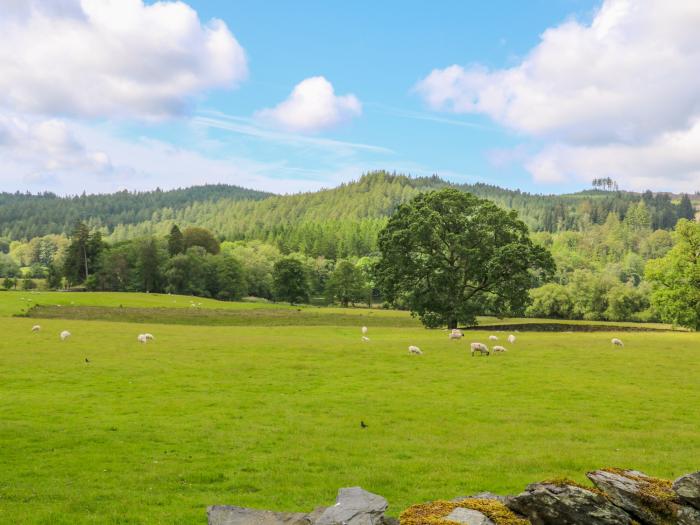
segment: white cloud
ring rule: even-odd
[[[539,44],[518,64],[512,68],[493,70],[477,65],[466,67],[456,65],[433,71],[415,87],[433,109],[462,113],[481,113],[512,130],[545,143],[544,150],[527,164],[539,181],[567,180],[570,175],[585,173],[589,176],[610,175],[631,186],[654,183],[657,188],[661,179],[669,184],[695,190],[700,183],[696,162],[689,162],[680,144],[697,140],[696,124],[700,108],[700,2],[653,0],[605,0],[589,25],[573,20],[544,31]],[[646,162],[630,162],[637,156]],[[597,173],[608,168],[616,172]]]
[[[565,144],[554,144],[548,146],[527,161],[526,167],[533,175],[536,181],[548,183],[572,180],[587,182],[596,177],[609,176],[617,180],[624,180],[626,184],[635,189],[647,189],[666,191],[694,191],[700,187],[700,119],[686,131],[676,131],[664,133],[648,143],[641,145],[614,143],[603,145],[574,146]]]
[[[39,1],[0,0],[0,30],[3,40],[0,50],[0,105],[12,111],[83,117],[119,117],[160,118],[182,113],[192,99],[207,89],[234,86],[247,76],[247,63],[244,51],[224,23],[215,19],[203,25],[192,8],[181,2],[166,1],[145,5],[142,0],[63,0]]]
[[[85,171],[96,174],[108,173],[112,168],[109,156],[102,151],[87,149],[76,137],[65,122],[57,119],[28,119],[20,116],[0,114],[0,161],[5,171],[20,175],[20,179],[33,183],[43,181],[56,174],[79,171]]]
[[[361,114],[362,110],[362,105],[355,95],[351,94],[340,96],[335,94],[333,86],[328,80],[320,76],[305,79],[295,86],[289,97],[274,108],[261,110],[255,116],[261,120],[269,122],[288,130],[304,132],[314,132],[333,127]]]

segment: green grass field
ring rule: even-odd
[[[614,333],[520,333],[507,354],[472,359],[467,350],[469,340],[487,341],[488,332],[469,332],[464,342],[448,341],[445,331],[403,325],[406,313],[377,311],[367,344],[360,342],[359,326],[369,317],[368,311],[329,309],[323,315],[359,315],[356,326],[268,326],[263,315],[258,326],[206,326],[71,319],[10,318],[32,304],[140,308],[183,306],[182,316],[191,315],[190,298],[132,294],[28,294],[9,292],[0,294],[0,466],[0,523],[74,524],[79,523],[206,523],[205,509],[208,504],[231,504],[285,510],[304,510],[333,501],[338,487],[358,485],[389,498],[392,516],[412,503],[481,491],[518,492],[529,482],[553,476],[568,476],[584,482],[584,471],[604,466],[632,467],[669,478],[698,469],[700,454],[700,334],[676,332],[624,333],[625,349],[613,349],[609,342]],[[262,308],[258,305],[194,300],[213,310]],[[136,334],[151,331],[157,340],[145,346],[136,342]],[[407,356],[408,344],[421,346],[424,356]],[[66,328],[74,334],[70,340],[60,343],[58,333]],[[297,316],[297,309],[267,304],[266,309],[281,309]],[[43,326],[39,335],[29,332],[35,322]]]

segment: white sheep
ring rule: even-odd
[[[144,336],[147,340],[154,340],[154,336],[153,335],[149,333],[145,333]]]
[[[31,329],[32,332],[35,333],[39,332],[41,330],[41,326],[39,325],[34,325]]]
[[[452,329],[451,333],[449,334],[449,338],[452,339],[456,339],[458,340],[462,338],[463,337],[463,333],[458,329]]]
[[[416,346],[414,346],[412,345],[408,347],[408,350],[409,354],[418,355],[422,355],[422,351]]]
[[[474,356],[478,351],[479,355],[489,355],[489,351],[488,347],[484,344],[477,342],[472,342],[470,345],[471,351],[471,355]]]
[[[366,335],[368,332],[368,328],[366,326],[362,326],[361,331],[363,335]]]
[[[611,343],[615,346],[617,346],[624,347],[624,343],[618,338],[613,338],[611,341]]]
[[[505,347],[498,345],[492,347],[492,351],[495,353],[496,352],[506,352],[507,350]]]
[[[516,337],[512,334],[510,334],[507,339],[507,341],[511,344],[515,343],[516,339]]]
[[[64,341],[71,337],[71,333],[68,331],[65,330],[60,333],[60,337],[61,341]]]
[[[145,334],[139,334],[137,337],[137,341],[144,344],[148,342],[148,339]]]
[[[362,336],[361,340],[364,342],[368,342],[371,340],[368,337],[364,336]]]
[[[499,338],[495,335],[490,335],[489,338],[490,341],[497,341],[498,339]]]

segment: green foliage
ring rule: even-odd
[[[308,302],[309,298],[310,288],[307,269],[304,265],[298,258],[291,257],[287,257],[275,262],[273,270],[273,290],[275,299],[279,301],[285,301],[293,304],[303,302]]]
[[[353,303],[361,301],[366,295],[366,289],[367,285],[360,270],[350,260],[340,260],[336,265],[326,285],[326,291],[329,301],[338,301],[342,307],[348,307],[349,303]]]
[[[176,255],[168,261],[165,271],[165,275],[168,283],[166,287],[167,292],[176,294],[210,296],[207,292],[207,282],[208,268],[205,260],[206,252],[202,247],[196,246],[187,250],[185,253]]]
[[[75,284],[84,282],[90,275],[98,269],[98,264],[101,253],[104,247],[102,240],[101,233],[97,231],[91,234],[89,228],[83,223],[78,223],[71,237],[71,241],[68,247],[64,263],[64,273],[69,283]]]
[[[189,227],[184,230],[182,237],[183,245],[185,251],[192,247],[198,246],[203,248],[209,253],[214,255],[220,253],[220,243],[209,230],[199,227]]]
[[[243,242],[239,241],[236,242],[224,242],[221,246],[222,252],[238,260],[241,264],[245,276],[247,293],[257,297],[272,299],[273,276],[272,276],[274,263],[281,258],[280,250],[275,246],[258,241]]]
[[[700,223],[683,219],[677,225],[674,236],[675,243],[672,249],[662,258],[652,260],[647,263],[646,275],[653,287],[652,302],[664,321],[697,330],[700,328]]]
[[[575,318],[575,300],[569,287],[556,283],[548,283],[531,291],[532,304],[528,306],[526,314],[531,317],[570,319]]]
[[[381,257],[376,266],[378,284],[389,301],[402,300],[428,326],[446,325],[452,329],[459,323],[470,325],[476,323],[476,316],[488,312],[499,316],[523,311],[529,300],[528,290],[538,283],[537,273],[546,278],[554,271],[554,264],[548,250],[532,243],[527,228],[514,211],[507,212],[489,201],[451,188],[422,194],[398,209],[380,235],[379,246]]]
[[[20,267],[14,260],[11,256],[4,253],[0,253],[0,276],[5,277],[17,277],[20,273]]]
[[[247,292],[243,269],[241,263],[233,257],[225,255],[217,255],[213,259],[214,272],[211,273],[216,276],[214,283],[209,290],[212,296],[221,300],[237,300],[244,296]]]
[[[173,225],[168,236],[167,243],[168,241],[168,250],[170,257],[181,253],[185,251],[185,247],[184,238],[182,233],[177,225]]]
[[[22,280],[22,290],[32,290],[36,288],[37,286],[33,279],[32,279],[28,277],[23,279]]]
[[[3,287],[7,290],[16,287],[16,279],[14,279],[10,277],[5,277],[3,281]]]

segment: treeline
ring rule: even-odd
[[[133,192],[124,191],[108,194],[86,195],[61,197],[49,192],[37,194],[25,193],[0,193],[0,236],[14,240],[29,239],[50,234],[69,234],[77,222],[83,222],[91,228],[101,229],[103,234],[107,234],[120,224],[134,224],[155,220],[165,220],[174,215],[176,211],[198,202],[207,202],[224,199],[230,202],[244,199],[249,200],[262,199],[272,194],[224,184],[216,184],[167,191]]]
[[[48,289],[73,289],[77,287],[92,291],[159,292],[208,297],[224,300],[237,300],[249,295],[259,298],[297,303],[315,300],[325,303],[336,302],[345,307],[359,302],[370,305],[378,296],[372,285],[371,270],[373,259],[369,257],[333,261],[322,257],[312,258],[298,252],[283,254],[277,247],[257,241],[220,242],[209,230],[197,227],[180,228],[174,225],[166,237],[150,237],[113,243],[105,242],[99,230],[93,230],[79,222],[69,238],[54,246],[49,262],[43,259],[43,252],[34,248],[50,241],[51,237],[38,238],[24,246],[23,255],[31,264],[23,274],[11,254],[0,254],[0,271],[5,278],[2,286],[9,288],[18,287],[17,277],[22,276],[21,286],[25,289],[34,288],[34,279],[44,279]]]
[[[25,240],[50,234],[69,234],[77,220],[98,231],[111,243],[153,236],[165,237],[173,225],[204,227],[216,233],[220,241],[257,240],[277,246],[283,253],[300,252],[311,257],[321,256],[331,259],[366,256],[376,252],[377,236],[397,206],[409,201],[421,192],[450,186],[490,200],[504,207],[514,209],[533,232],[585,231],[593,225],[602,225],[611,213],[624,221],[630,208],[642,200],[648,209],[651,229],[671,229],[680,218],[694,217],[693,205],[687,194],[674,201],[668,194],[647,192],[643,195],[615,190],[615,182],[604,179],[594,181],[595,189],[570,195],[536,195],[481,183],[458,185],[451,184],[436,176],[414,178],[398,174],[379,171],[364,175],[357,181],[331,189],[294,195],[276,196],[224,185],[198,187],[170,192],[121,193],[106,195],[60,198],[53,195],[0,194],[0,235],[10,240]]]

